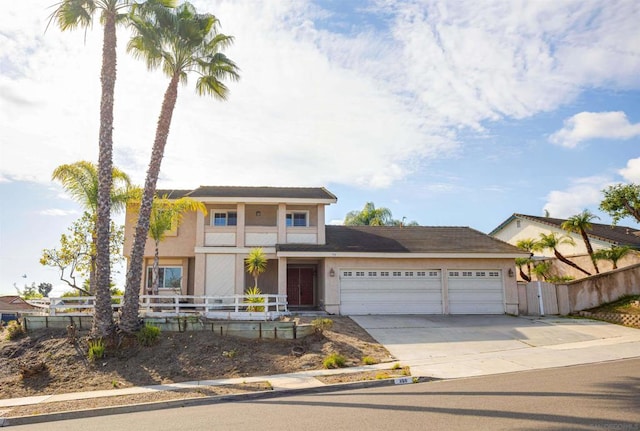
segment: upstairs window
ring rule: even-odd
[[[307,212],[287,212],[286,215],[286,227],[308,227],[308,221]]]
[[[237,226],[237,212],[233,211],[218,211],[212,213],[212,226]]]

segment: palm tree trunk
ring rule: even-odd
[[[107,12],[105,17],[101,79],[102,92],[100,110],[99,151],[98,166],[98,191],[96,233],[96,281],[95,292],[96,298],[92,332],[95,337],[106,337],[112,334],[114,330],[113,311],[111,305],[110,282],[110,207],[111,203],[110,199],[112,184],[112,143],[114,92],[116,76],[116,50],[117,40],[115,22],[115,12]]]
[[[581,228],[580,232],[586,247],[588,253],[594,266],[596,274],[599,274],[599,269],[597,265],[596,259],[594,257],[594,252],[587,234],[585,230]]]
[[[153,264],[152,275],[152,291],[153,295],[158,295],[159,291],[159,243],[157,240],[155,243],[155,251]]]
[[[525,274],[521,267],[517,268],[519,269],[520,275],[523,280],[527,282],[530,282],[531,280],[531,278]]]
[[[161,111],[157,126],[155,139],[145,183],[134,239],[129,266],[126,278],[126,284],[120,324],[121,330],[131,334],[139,329],[139,298],[144,256],[144,250],[148,233],[152,204],[165,147],[170,129],[172,115],[176,104],[179,75],[175,74],[172,78],[165,93]]]
[[[592,274],[588,272],[573,262],[569,260],[561,254],[554,247],[554,254],[559,260],[568,265],[580,271],[589,276]]]

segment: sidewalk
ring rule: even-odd
[[[380,370],[389,370],[396,362],[389,362],[374,365],[337,369],[313,370],[287,374],[226,379],[184,382],[180,383],[95,391],[26,397],[0,400],[0,427],[31,424],[112,414],[120,414],[159,409],[200,405],[218,401],[236,401],[276,396],[291,393],[333,391],[337,390],[389,385],[400,383],[404,384],[414,382],[413,378],[370,380],[348,383],[326,384],[315,378],[317,376],[353,373]],[[274,390],[205,397],[153,402],[92,409],[16,417],[2,417],[3,412],[14,407],[59,402],[130,395],[154,392],[229,385],[245,383],[263,382],[268,381]]]
[[[266,376],[245,377],[237,378],[212,380],[194,381],[169,384],[125,388],[49,395],[35,396],[0,400],[0,409],[4,409],[19,406],[74,400],[78,400],[164,391],[168,391],[184,389],[191,389],[206,386],[219,386],[268,381],[275,391],[302,389],[329,386],[314,377],[318,376],[353,373],[375,370],[389,369],[395,363],[389,362],[368,366],[354,367],[338,369],[330,369],[303,371],[296,373]]]

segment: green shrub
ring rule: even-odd
[[[89,340],[88,345],[88,359],[93,362],[97,359],[101,359],[104,357],[105,349],[105,345],[103,340],[100,338],[95,340]]]
[[[258,287],[254,286],[246,290],[245,295],[247,295],[244,301],[246,303],[264,303],[265,299],[264,297],[260,297],[259,295],[263,295],[261,291]],[[246,308],[246,311],[251,312],[264,312],[264,306],[257,306],[251,305]]]
[[[379,363],[378,362],[375,358],[368,356],[366,356],[362,358],[362,360],[363,364],[367,365],[371,365]]]
[[[333,321],[331,319],[327,318],[315,318],[311,323],[311,324],[314,329],[315,333],[322,336],[325,330],[329,330],[331,329],[333,325]]]
[[[394,370],[398,370],[402,368],[402,367],[399,363],[395,363],[392,367],[391,369]]]
[[[337,353],[333,353],[327,357],[323,360],[323,364],[324,368],[330,369],[331,368],[342,368],[346,366],[346,358],[343,356]]]
[[[21,337],[26,333],[22,325],[15,320],[10,321],[5,329],[6,333],[6,340],[15,340]]]
[[[155,344],[158,340],[161,333],[161,331],[159,327],[154,326],[147,324],[139,330],[136,334],[137,339],[139,343],[144,346],[151,346]]]

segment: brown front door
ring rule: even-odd
[[[289,267],[287,270],[287,296],[288,304],[292,306],[314,306],[314,277],[315,269],[311,267]]]

